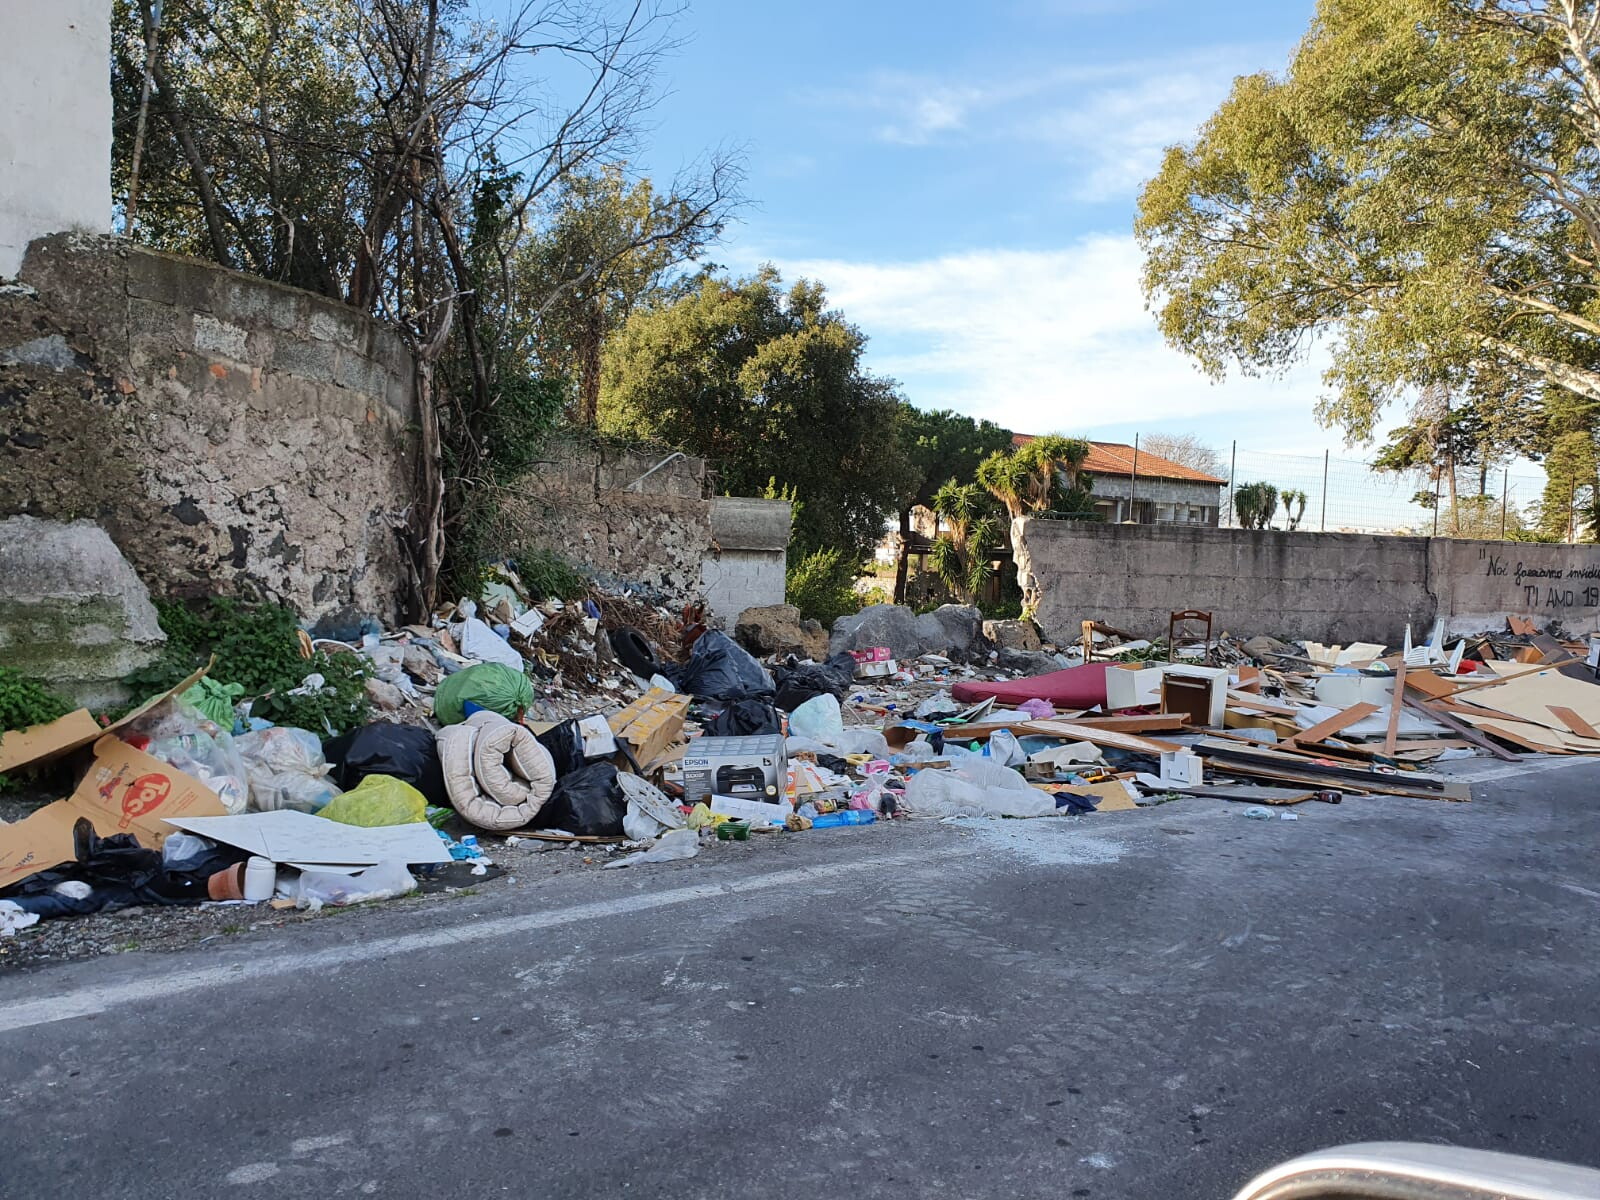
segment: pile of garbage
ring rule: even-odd
[[[1447,646],[1442,627],[1400,648],[1206,636],[1179,646],[1136,638],[1088,620],[1080,646],[1011,648],[1049,671],[999,670],[1002,638],[972,639],[951,651],[860,644],[876,627],[863,622],[832,657],[777,652],[758,658],[702,614],[596,586],[583,601],[532,600],[508,568],[422,626],[305,640],[307,652],[361,655],[384,719],[335,735],[265,721],[236,688],[198,673],[106,728],[83,710],[0,738],[0,771],[76,764],[73,793],[0,830],[0,937],[47,918],[142,905],[229,903],[313,909],[404,895],[427,883],[467,884],[498,872],[492,856],[528,844],[578,847],[610,869],[693,859],[708,846],[923,818],[944,821],[1074,817],[1125,811],[1191,794],[1240,801],[1251,817],[1357,794],[1468,799],[1466,785],[1425,768],[1456,757],[1600,752],[1600,693],[1592,664],[1600,650],[1561,640],[1522,622]]]

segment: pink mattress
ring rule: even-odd
[[[968,704],[992,697],[1000,703],[1013,705],[1032,698],[1047,700],[1058,709],[1085,709],[1106,703],[1105,662],[1088,664],[1032,677],[1000,682],[964,682],[953,685],[951,691],[955,699]]]

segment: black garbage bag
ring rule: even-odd
[[[855,663],[847,653],[830,659],[826,664],[799,664],[779,669],[776,674],[777,686],[774,703],[778,708],[791,713],[802,703],[820,694],[831,694],[841,701],[845,699],[852,687]]]
[[[638,677],[647,680],[660,671],[660,666],[654,649],[646,638],[636,629],[629,627],[623,627],[610,631],[608,636],[611,646],[618,660]]]
[[[208,900],[208,877],[249,857],[244,851],[221,845],[203,855],[183,862],[181,870],[167,870],[161,852],[143,847],[132,834],[97,835],[90,820],[81,817],[74,825],[74,859],[38,873],[0,891],[0,897],[44,918],[114,910],[139,905],[186,905]],[[67,882],[84,883],[92,890],[82,898],[59,893],[54,889]]]
[[[758,661],[723,632],[714,630],[702,635],[693,645],[689,662],[685,664],[663,664],[661,671],[679,691],[703,698],[729,701],[750,698],[771,699],[775,686],[770,675]]]
[[[332,768],[330,779],[343,790],[352,790],[368,775],[386,775],[402,780],[422,793],[428,804],[438,807],[451,807],[433,732],[425,727],[375,722],[344,734],[325,743],[324,754]]]
[[[558,778],[553,794],[537,815],[534,823],[536,827],[561,830],[581,836],[613,837],[623,835],[623,820],[627,807],[626,798],[617,780],[618,772],[611,762],[597,762]]]
[[[772,705],[760,700],[738,700],[725,705],[719,712],[703,721],[705,735],[722,737],[735,736],[749,736],[782,732],[782,717]]]
[[[584,743],[577,719],[570,718],[537,735],[537,739],[552,757],[557,780],[589,764],[584,754]]]

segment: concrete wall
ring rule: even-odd
[[[783,603],[783,559],[791,510],[787,502],[709,497],[705,460],[668,452],[573,441],[555,444],[542,463],[517,483],[503,507],[492,540],[508,554],[527,548],[545,548],[606,578],[634,585],[677,602],[706,598],[719,621],[730,626],[745,606]]]
[[[399,614],[405,575],[397,529],[410,502],[415,462],[413,373],[403,345],[390,331],[337,303],[249,276],[107,238],[59,235],[34,242],[21,269],[21,285],[0,289],[0,517],[22,514],[65,520],[87,517],[104,527],[155,594],[245,593],[281,601],[309,619],[347,608],[391,619]]]
[[[43,234],[76,229],[99,233],[109,230],[111,215],[110,172],[112,117],[109,62],[110,0],[5,0],[0,5],[0,279],[15,276],[30,241]]]
[[[1588,632],[1600,621],[1600,547],[1361,535],[1219,529],[1167,525],[1125,526],[1029,519],[1021,524],[1020,536],[1040,592],[1038,620],[1048,636],[1059,641],[1077,640],[1080,620],[1092,617],[1145,636],[1165,635],[1171,610],[1190,608],[1212,611],[1216,630],[1248,636],[1259,633],[1332,642],[1371,640],[1398,646],[1408,620],[1420,636],[1440,614],[1454,633],[1502,627],[1507,613],[1532,616],[1543,626],[1556,619],[1572,632]]]
[[[711,500],[712,548],[702,561],[701,582],[708,609],[730,627],[744,609],[783,603],[785,594],[786,550],[790,532],[792,512],[789,502],[740,497],[722,497]]]

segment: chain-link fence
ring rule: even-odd
[[[1393,473],[1375,470],[1368,462],[1333,455],[1303,456],[1259,452],[1236,444],[1216,449],[1215,462],[1204,471],[1229,483],[1215,488],[1216,524],[1238,528],[1249,515],[1238,504],[1239,487],[1259,483],[1275,488],[1280,499],[1268,523],[1270,527],[1320,531],[1501,538],[1539,527],[1570,540],[1585,528],[1581,496],[1546,497],[1546,477],[1539,470],[1499,468],[1457,470],[1454,504],[1448,477],[1436,480],[1430,472]],[[1129,472],[1128,482],[1116,481],[1117,494],[1158,496],[1166,482],[1148,456],[1143,466]],[[1193,519],[1195,511],[1158,506],[1139,505],[1133,507],[1144,520]],[[1541,518],[1541,508],[1548,503],[1553,511]],[[1285,505],[1284,492],[1293,494]]]

